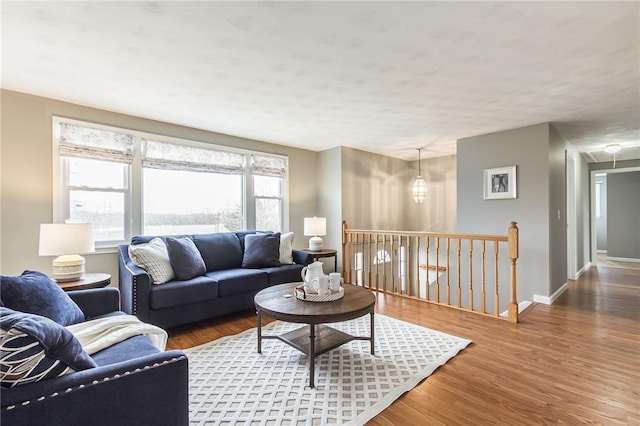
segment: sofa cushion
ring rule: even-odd
[[[15,311],[5,307],[0,307],[0,373],[2,387],[12,387],[35,382],[98,366],[91,357],[85,352],[77,339],[66,328],[46,317]]]
[[[292,253],[293,249],[294,232],[290,232],[281,234],[280,241],[280,251],[279,260],[280,264],[293,264],[294,262]]]
[[[189,280],[179,281],[172,281],[162,285],[153,287],[150,294],[150,309],[161,309],[184,305],[211,299],[218,297],[218,283],[214,280],[206,276],[198,276]]]
[[[169,256],[165,242],[160,238],[154,238],[148,243],[133,245],[129,245],[128,251],[131,259],[136,265],[148,272],[151,277],[154,284],[162,284],[171,280],[175,277],[170,261]]]
[[[261,234],[247,235],[245,238],[245,249],[242,264],[242,268],[260,268],[280,265],[280,233],[275,233],[271,234]]]
[[[217,281],[218,285],[218,293],[219,297],[223,297],[231,295],[255,291],[268,287],[268,278],[267,273],[261,270],[253,269],[244,269],[238,268],[234,269],[208,272],[206,276]]]
[[[206,271],[205,264],[199,251],[191,238],[187,237],[179,238],[167,237],[165,241],[167,248],[171,265],[177,280],[186,280],[203,275]]]
[[[261,270],[267,273],[268,277],[269,285],[279,284],[293,282],[301,282],[301,272],[304,265],[292,264],[294,265],[283,265],[279,267],[275,267],[263,268]]]
[[[212,271],[235,268],[241,267],[242,263],[243,254],[239,239],[235,233],[217,233],[213,234],[203,234],[193,235],[193,240],[201,255],[206,266],[206,271]]]
[[[44,316],[64,326],[84,321],[86,316],[70,297],[50,278],[44,274],[34,271],[25,271],[19,276],[0,276],[0,292],[4,306],[17,311]]]

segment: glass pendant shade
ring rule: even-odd
[[[417,204],[421,204],[424,202],[427,190],[426,183],[422,176],[418,176],[412,186],[412,195],[414,200]]]
[[[420,161],[421,159],[420,154],[422,148],[418,148],[419,157],[418,162],[418,175],[415,180],[412,186],[412,195],[414,202],[418,204],[422,204],[426,197],[427,190],[427,186],[425,181],[421,175],[421,168]]]

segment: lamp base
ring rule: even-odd
[[[84,257],[77,255],[62,255],[53,260],[53,272],[52,276],[55,281],[62,282],[74,281],[83,277],[85,273],[85,261]]]
[[[309,249],[313,251],[323,249],[323,241],[321,237],[315,236],[309,239]]]

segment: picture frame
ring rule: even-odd
[[[507,199],[517,198],[516,165],[512,166],[493,168],[484,170],[484,200]]]

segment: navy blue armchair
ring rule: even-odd
[[[92,357],[98,366],[51,379],[1,390],[0,424],[13,426],[26,425],[32,426],[79,425],[187,425],[189,421],[188,404],[188,359],[182,351],[160,352],[146,336],[136,336],[96,353]],[[99,317],[124,314],[120,311],[120,295],[117,288],[104,288],[70,292],[69,296],[76,302],[88,319]]]

